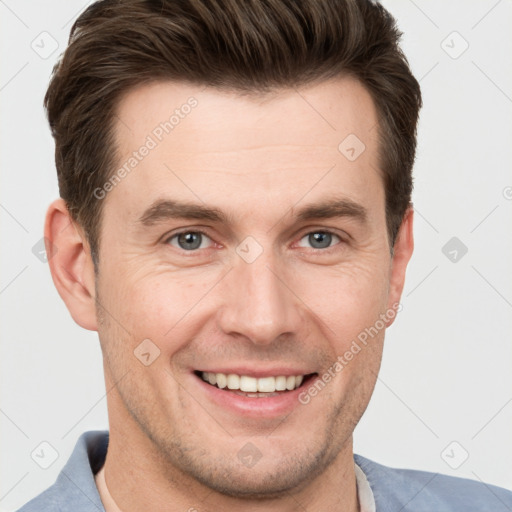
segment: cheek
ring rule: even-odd
[[[361,331],[371,326],[379,319],[379,315],[384,312],[387,304],[388,290],[387,272],[383,265],[376,262],[367,262],[336,269],[318,268],[310,268],[308,272],[308,278],[300,280],[297,293],[309,309],[315,313],[322,321],[327,339],[335,340],[338,350],[343,350],[345,344],[358,336]]]
[[[167,367],[173,356],[187,345],[191,339],[195,339],[204,328],[203,320],[209,313],[204,309],[213,295],[207,297],[209,291],[220,278],[211,268],[209,273],[205,270],[190,273],[186,276],[164,270],[156,270],[143,273],[140,269],[130,275],[126,272],[107,283],[102,284],[106,294],[103,299],[111,313],[109,324],[104,333],[105,340],[116,346],[116,350],[125,354],[124,364],[139,366],[139,362],[133,356],[142,342],[146,343],[152,351],[161,353],[155,363],[156,367]],[[118,343],[114,338],[123,339],[123,343]]]
[[[170,329],[194,307],[215,281],[216,273],[209,271],[180,273],[171,271],[167,266],[151,265],[137,265],[120,262],[118,269],[110,274],[103,287],[107,292],[106,298],[111,306],[134,331],[140,332],[142,328],[149,327],[151,332],[158,330],[161,336]]]

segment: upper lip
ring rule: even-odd
[[[313,371],[297,368],[283,367],[264,368],[232,367],[228,368],[224,367],[217,367],[213,369],[207,368],[194,369],[197,372],[220,373],[228,375],[232,374],[248,376],[256,378],[284,376],[291,376],[308,375],[316,372]]]

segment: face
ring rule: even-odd
[[[119,149],[119,179],[105,189],[96,293],[98,322],[108,388],[118,383],[108,396],[111,428],[146,441],[163,471],[178,473],[231,496],[268,496],[306,485],[350,451],[352,433],[371,396],[380,364],[385,327],[390,324],[400,295],[404,269],[394,265],[387,236],[384,186],[379,170],[377,113],[370,96],[358,82],[344,77],[295,91],[287,89],[265,96],[241,96],[230,92],[172,83],[148,84],[125,95],[119,107],[116,133]],[[361,341],[373,325],[373,336]]]

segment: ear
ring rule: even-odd
[[[414,212],[412,203],[407,210],[403,219],[395,242],[393,256],[391,261],[389,285],[388,306],[388,310],[393,308],[396,312],[396,307],[392,306],[399,303],[402,293],[405,281],[406,269],[412,255],[414,247],[413,232],[413,214]],[[393,323],[396,315],[389,322],[388,327]]]
[[[60,197],[50,205],[47,211],[44,232],[47,258],[53,281],[61,298],[65,303],[73,319],[82,327],[89,330],[97,330],[94,268],[89,246],[82,230],[71,218],[64,200]]]

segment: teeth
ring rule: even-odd
[[[275,392],[276,386],[275,380],[277,380],[273,377],[267,377],[265,378],[261,378],[257,379],[257,387],[259,392]]]
[[[240,391],[248,394],[249,397],[264,396],[269,396],[261,393],[270,394],[275,394],[276,391],[290,391],[296,389],[303,383],[304,375],[292,376],[283,376],[256,378],[243,375],[216,373],[206,372],[202,372],[202,379],[212,385],[215,385],[221,389],[227,388],[234,391]]]
[[[287,378],[284,376],[280,376],[276,378],[275,379],[275,387],[276,391],[282,391],[286,390],[286,386]]]
[[[246,392],[257,392],[258,390],[258,379],[252,377],[244,376],[240,376],[240,390]]]
[[[229,374],[228,376],[227,374],[227,385],[228,389],[235,390],[236,390],[240,389],[240,377],[237,375],[233,374]],[[204,374],[203,372],[203,380],[204,378],[205,372]],[[206,375],[208,375],[207,372]]]
[[[227,385],[227,378],[225,374],[217,373],[216,376],[216,383],[218,387],[222,389],[226,387]]]

